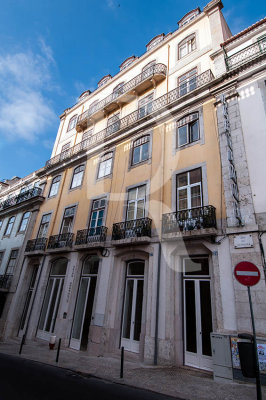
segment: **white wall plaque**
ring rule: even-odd
[[[253,242],[252,235],[250,234],[247,234],[243,235],[238,235],[234,236],[234,247],[237,248],[248,248],[253,247]]]

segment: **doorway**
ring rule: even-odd
[[[190,366],[202,369],[212,370],[212,359],[210,334],[213,330],[212,325],[211,284],[208,257],[195,257],[193,258],[184,258],[183,263],[183,294],[184,316],[184,364]]]
[[[78,293],[74,315],[74,319],[73,323],[70,343],[70,347],[77,350],[87,350],[89,331],[93,307],[95,292],[97,279],[99,263],[99,259],[97,255],[92,255],[85,259],[83,263]]]

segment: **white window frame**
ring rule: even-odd
[[[176,147],[179,148],[191,143],[197,142],[200,138],[200,132],[199,113],[197,112],[188,115],[182,118],[177,121],[177,128]],[[192,133],[191,129],[192,127],[197,121],[198,130],[198,134],[197,139],[193,140],[192,137]],[[181,128],[182,130],[185,126],[186,128],[186,138],[187,138],[185,143],[180,144],[181,140],[180,139]]]
[[[61,179],[61,175],[57,175],[57,176],[53,178],[51,184],[49,192],[48,198],[56,196],[58,192],[60,184]]]
[[[113,156],[113,151],[106,153],[101,157],[98,170],[97,179],[103,178],[111,174],[112,170]]]
[[[129,221],[128,216],[129,206],[130,204],[134,204],[134,218],[129,220],[133,220],[145,218],[146,200],[146,195],[147,189],[146,185],[141,185],[139,186],[138,186],[128,190],[128,195],[126,215],[126,221]],[[143,201],[143,215],[141,218],[137,218],[138,204],[138,203],[142,201]],[[139,195],[139,189],[144,187],[145,192],[144,193],[144,197],[138,197]],[[132,191],[136,191],[135,199],[129,200],[129,198],[130,192],[134,192]]]
[[[82,165],[77,166],[73,171],[73,175],[72,177],[70,189],[74,189],[81,186],[82,184],[83,176],[85,171],[85,167],[83,163]]]
[[[28,211],[23,214],[19,227],[18,232],[18,233],[22,233],[26,231],[29,219],[30,219],[31,212],[29,211]],[[22,227],[23,229],[23,224],[25,225],[23,230]],[[25,216],[28,214],[28,215],[26,218]],[[26,225],[25,223],[26,220]]]
[[[196,36],[197,35],[193,34],[184,39],[183,41],[178,44],[178,58],[179,60],[185,57],[196,49]],[[185,51],[184,55],[183,53],[182,55],[182,51]]]
[[[176,175],[176,190],[177,192],[176,197],[177,195],[176,207],[177,211],[181,211],[188,210],[195,208],[202,207],[203,203],[202,182],[202,172],[201,168],[196,168],[189,171],[184,172]],[[192,207],[192,202],[191,204],[192,197],[191,192],[191,188],[199,186],[200,188],[200,198],[201,202],[200,206]],[[179,191],[186,189],[187,191],[187,208],[180,209],[179,206]],[[196,169],[200,169],[201,175],[201,180],[198,182],[191,184],[190,183],[190,173]],[[183,175],[183,174],[187,174],[187,185],[182,186],[178,187],[178,176]]]

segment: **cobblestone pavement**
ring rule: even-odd
[[[56,350],[49,350],[48,343],[41,341],[36,341],[26,342],[23,348],[21,356],[19,356],[20,341],[14,339],[4,343],[0,343],[0,353],[13,355],[69,369],[75,372],[86,375],[90,375],[114,382],[150,390],[156,392],[182,398],[188,400],[215,400],[247,400],[256,399],[256,388],[254,384],[246,383],[228,383],[224,384],[215,382],[211,373],[185,368],[181,368],[165,366],[152,366],[130,361],[125,358],[124,369],[124,377],[120,380],[120,359],[108,357],[97,357],[87,356],[84,352],[61,348],[58,364],[56,361]],[[266,399],[266,389],[264,386],[262,390],[263,395],[263,399]]]

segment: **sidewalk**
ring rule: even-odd
[[[129,361],[125,361],[124,366],[124,378],[120,380],[120,360],[113,358],[87,356],[82,352],[63,348],[60,352],[59,362],[56,364],[56,350],[49,350],[48,343],[44,343],[39,341],[31,341],[24,345],[21,356],[19,353],[20,340],[12,339],[5,343],[0,343],[0,353],[17,356],[68,369],[86,375],[90,375],[114,382],[150,390],[156,392],[188,400],[239,400],[251,400],[256,398],[256,388],[254,384],[238,383],[221,384],[214,381],[211,374],[200,371],[183,368],[158,366],[149,366],[139,363]],[[266,387],[262,387],[263,398],[266,398]]]

